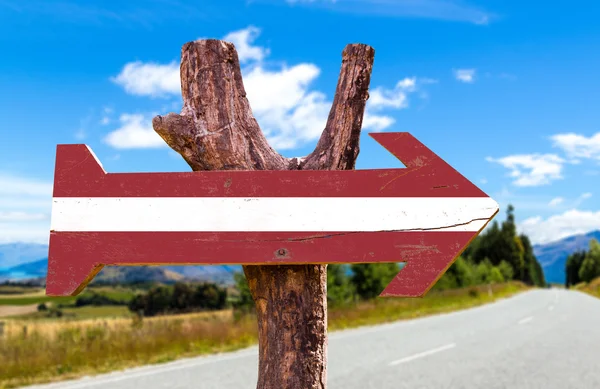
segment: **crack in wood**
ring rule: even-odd
[[[435,231],[443,231],[449,228],[464,226],[476,221],[485,221],[490,220],[487,218],[475,218],[463,223],[459,223],[441,227],[422,228],[404,229],[379,230],[373,231],[351,231],[328,234],[322,234],[299,238],[273,239],[236,239],[232,240],[224,239],[220,241],[225,242],[238,243],[243,242],[296,242],[309,241],[315,239],[324,239],[361,233],[370,234],[374,234],[386,232],[402,232]]]

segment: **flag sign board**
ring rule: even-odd
[[[469,243],[499,211],[497,203],[408,133],[375,133],[370,135],[404,164],[406,168],[331,171],[321,170],[259,171],[209,171],[166,173],[106,173],[90,149],[82,144],[58,145],[57,150],[53,197],[47,283],[47,294],[54,296],[77,295],[105,265],[241,264],[246,265],[406,262],[404,267],[383,292],[382,296],[422,296],[431,288]]]

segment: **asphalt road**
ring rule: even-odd
[[[537,389],[600,389],[600,300],[578,292],[551,289],[530,291],[489,305],[453,313],[384,325],[331,333],[329,341],[328,389],[450,389]],[[78,380],[28,388],[95,389],[129,389],[133,388],[154,389],[255,389],[257,374],[257,348],[251,348],[237,352],[183,360],[162,365],[150,366]]]

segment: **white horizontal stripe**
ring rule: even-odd
[[[529,316],[531,317],[527,317],[522,319],[517,323],[520,324],[524,324],[529,322],[534,319],[532,318],[534,317]]]
[[[435,229],[447,231],[479,231],[498,209],[498,204],[490,197],[466,198],[293,198],[206,198],[104,198],[53,198],[51,229],[57,231],[191,231],[205,232],[236,231],[299,231],[331,232]]]
[[[431,355],[456,347],[456,343],[452,343],[435,349],[430,350],[420,353],[401,359],[389,363],[390,366],[393,366],[404,363]]]

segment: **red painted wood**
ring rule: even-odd
[[[478,233],[476,232],[438,231],[357,232],[223,232],[191,232],[51,232],[47,285],[47,295],[76,295],[104,265],[224,264],[274,264],[408,262],[383,292],[381,296],[423,296]],[[404,163],[408,168],[340,171],[214,171],[171,173],[106,173],[85,145],[58,145],[53,197],[488,197],[483,192],[408,133],[378,133],[370,135]]]
[[[370,135],[404,163],[408,168],[361,170],[329,171],[213,171],[166,173],[105,173],[85,145],[58,145],[55,172],[54,197],[486,197],[488,196],[411,135],[407,133],[375,133]]]
[[[408,262],[397,277],[383,292],[382,296],[422,296],[446,270],[474,236],[476,232],[454,232],[412,231],[408,232],[335,232],[328,233],[310,232],[221,232],[217,233],[197,232],[65,232],[51,233],[50,240],[49,271],[47,282],[47,294],[59,296],[72,295],[93,269],[103,265],[236,264],[274,264],[345,263]]]

